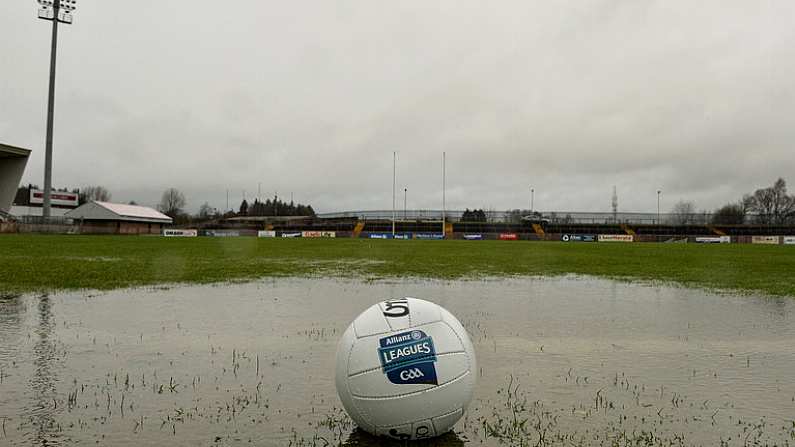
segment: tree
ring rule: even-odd
[[[506,210],[506,222],[511,223],[521,223],[522,219],[522,216],[526,213],[519,209],[514,209],[510,210]]]
[[[107,202],[111,200],[111,195],[109,191],[103,186],[95,185],[97,186],[86,186],[80,191],[78,196],[79,204],[83,205],[82,204],[93,201]]]
[[[462,215],[461,220],[463,222],[486,222],[487,220],[485,211],[481,209],[474,209],[470,211],[468,207]]]
[[[249,206],[248,205],[247,201],[244,199],[241,203],[240,205],[239,212],[240,215],[247,215]]]
[[[749,211],[755,213],[757,221],[764,224],[782,224],[788,222],[795,217],[795,196],[791,196],[787,194],[786,182],[780,177],[771,187],[758,189],[750,196],[746,196],[745,201]]]
[[[170,188],[163,192],[159,206],[160,211],[172,218],[175,218],[181,214],[186,204],[184,194],[175,188]]]
[[[693,223],[694,221],[696,211],[694,202],[681,200],[673,206],[671,213],[671,223],[678,225],[684,225]]]
[[[198,217],[203,220],[207,220],[211,218],[214,214],[214,210],[213,209],[209,204],[208,202],[204,202],[199,208]]]
[[[712,214],[712,224],[735,225],[743,224],[745,221],[746,210],[742,202],[737,203],[729,203],[718,209]]]

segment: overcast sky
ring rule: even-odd
[[[447,151],[447,208],[528,208],[530,186],[534,186],[536,210],[610,211],[613,184],[618,188],[619,211],[656,211],[656,189],[662,188],[663,211],[681,199],[695,201],[697,209],[712,209],[783,176],[795,186],[795,1],[776,1],[582,1],[329,1],[79,0],[74,25],[60,28],[53,185],[58,187],[107,186],[115,200],[154,204],[167,186],[184,190],[191,211],[205,201],[224,209],[227,188],[236,207],[244,194],[254,197],[261,182],[263,196],[275,194],[313,205],[319,211],[387,209],[392,207],[392,151],[397,151],[398,207],[408,187],[408,208],[441,208],[441,152]],[[34,150],[22,181],[43,185],[50,24],[37,18],[34,0],[1,0],[0,5],[0,142]]]

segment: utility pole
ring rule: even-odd
[[[51,214],[52,165],[52,152],[54,117],[55,85],[58,27],[59,23],[72,24],[72,13],[76,8],[76,0],[38,0],[41,7],[38,12],[38,18],[52,21],[52,29],[49,86],[48,97],[47,125],[45,145],[45,157],[43,207],[42,214],[43,218],[49,218]]]

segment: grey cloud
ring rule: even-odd
[[[392,151],[398,151],[398,185],[409,189],[409,207],[438,208],[441,204],[441,151],[448,153],[448,206],[455,208],[474,207],[511,208],[527,206],[529,185],[535,186],[537,209],[608,211],[613,184],[618,187],[621,210],[653,211],[657,189],[662,187],[666,205],[681,199],[694,200],[698,208],[711,209],[782,176],[795,183],[791,142],[795,140],[793,76],[795,72],[795,4],[790,2],[686,1],[434,2],[265,2],[246,0],[221,8],[210,2],[140,1],[132,12],[126,3],[84,0],[80,5],[74,25],[62,31],[59,70],[55,171],[57,185],[105,184],[117,199],[156,203],[161,190],[173,185],[185,191],[192,209],[207,201],[222,209],[229,189],[237,205],[244,192],[252,198],[259,182],[268,195],[291,193],[323,210],[391,207]],[[34,18],[35,6],[24,1],[0,4],[0,140],[35,150],[24,181],[42,183],[48,27]]]

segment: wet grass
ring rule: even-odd
[[[660,281],[677,283],[685,286],[738,291],[762,292],[771,295],[794,296],[795,247],[783,246],[620,243],[609,244],[488,241],[403,241],[348,239],[167,238],[155,237],[8,235],[2,235],[0,242],[0,294],[67,289],[106,289],[173,283],[204,283],[254,279],[263,277],[324,276],[374,279],[396,277],[467,279],[521,275],[550,275],[581,274],[625,280]]]

